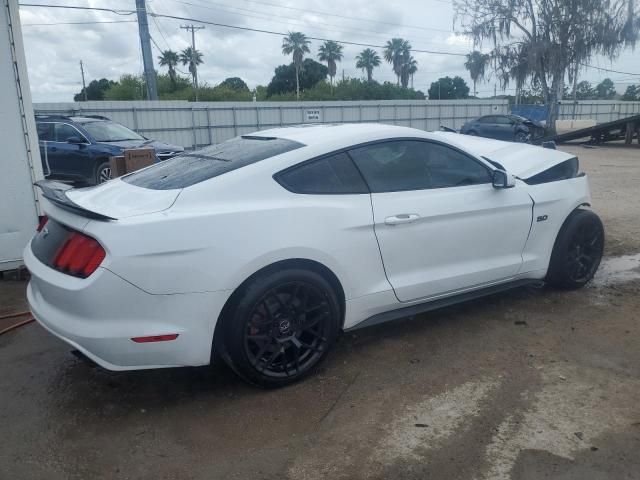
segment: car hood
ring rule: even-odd
[[[473,155],[497,162],[503,166],[507,172],[524,179],[528,178],[558,164],[575,157],[575,155],[557,150],[527,144],[502,141],[446,132],[432,132],[437,136],[448,142]]]
[[[173,145],[158,141],[154,140],[124,140],[126,141],[112,142],[104,142],[105,144],[123,149],[137,148],[146,147],[150,147],[155,149],[157,153],[166,152],[180,152],[184,151],[184,147]]]
[[[74,206],[86,211],[91,212],[113,219],[119,219],[162,211],[171,207],[180,193],[182,189],[164,190],[155,190],[134,186],[117,178],[93,187],[68,189],[63,194]]]

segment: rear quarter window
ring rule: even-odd
[[[123,181],[139,187],[159,190],[178,189],[185,188],[237,169],[305,146],[301,143],[281,138],[252,136],[254,137],[237,137],[219,144],[210,146],[200,150],[179,155],[140,171],[122,177]]]

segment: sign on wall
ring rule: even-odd
[[[320,109],[305,109],[304,116],[305,122],[322,122],[322,118],[321,111]]]

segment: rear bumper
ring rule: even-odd
[[[210,362],[213,333],[220,312],[231,292],[211,292],[165,295],[155,295],[147,293],[104,268],[100,268],[87,279],[76,278],[56,271],[45,265],[35,258],[29,244],[24,253],[25,263],[31,273],[31,280],[27,289],[27,297],[33,315],[42,326],[108,370],[123,370],[204,365]],[[135,343],[131,338],[178,333],[176,340],[150,343]]]

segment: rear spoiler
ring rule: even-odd
[[[57,206],[71,212],[87,218],[99,220],[116,220],[115,218],[91,211],[84,208],[70,200],[66,194],[67,191],[74,188],[64,183],[48,180],[41,180],[33,184],[40,188],[44,197],[45,198]]]

